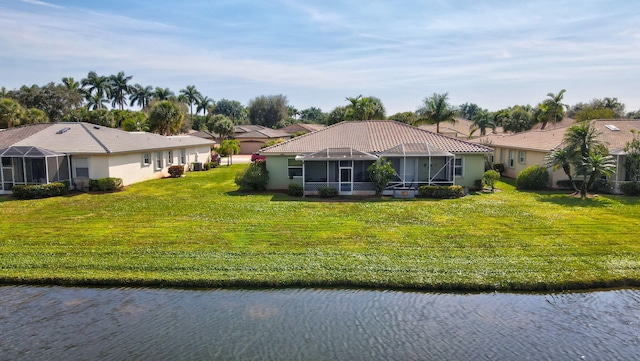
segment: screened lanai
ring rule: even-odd
[[[54,182],[67,181],[71,179],[69,155],[53,152],[45,149],[29,146],[12,146],[0,150],[0,155],[2,171],[0,173],[0,192],[5,193],[9,193],[14,185],[39,184],[46,184]]]
[[[417,188],[424,185],[454,185],[456,173],[460,173],[462,169],[462,158],[456,159],[454,154],[446,151],[427,143],[402,143],[381,153],[380,156],[385,158],[391,162],[396,173],[394,180],[390,182],[387,188],[402,187]]]

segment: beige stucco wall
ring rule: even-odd
[[[511,178],[516,178],[521,171],[531,166],[538,165],[543,166],[545,163],[545,157],[550,153],[531,150],[524,150],[504,148],[494,146],[495,152],[495,156],[494,163],[502,163],[505,167],[505,172],[504,176]],[[555,171],[550,168],[548,168],[550,179],[549,186],[553,188],[557,187],[556,183],[560,180],[567,180],[568,178],[561,168],[556,169]],[[509,150],[513,150],[515,153],[514,167],[509,167]],[[519,163],[519,152],[525,151],[525,163]]]

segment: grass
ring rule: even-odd
[[[236,165],[203,172],[188,173],[185,178],[153,180],[132,185],[122,192],[102,194],[82,194],[38,200],[22,201],[0,196],[0,283],[86,285],[130,285],[196,287],[294,287],[337,286],[439,290],[516,290],[529,291],[582,289],[621,286],[640,286],[640,206],[638,198],[605,195],[589,199],[574,198],[559,192],[518,192],[509,183],[499,182],[497,193],[472,195],[454,200],[337,199],[295,198],[279,193],[244,194],[237,191],[232,178],[244,165]]]

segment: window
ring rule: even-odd
[[[288,158],[288,174],[289,178],[298,177],[302,177],[302,172],[303,174],[302,167],[302,161],[296,160],[292,158]]]
[[[519,160],[518,158],[519,163],[525,163],[525,152],[523,151],[519,151]]]
[[[163,155],[161,151],[156,153],[156,169],[159,170],[163,168]]]
[[[150,153],[143,153],[142,155],[143,161],[142,159],[143,165],[147,166],[151,164],[150,155]]]
[[[171,150],[168,151],[168,155],[167,160],[168,158],[168,164],[171,165],[173,164],[173,151]]]
[[[514,168],[515,164],[515,151],[513,150],[509,150],[509,166],[510,168]]]
[[[180,154],[180,163],[181,165],[185,165],[186,163],[186,149],[181,149]]]
[[[84,177],[89,178],[88,158],[75,158],[74,165],[75,163],[75,176],[78,177]]]
[[[464,159],[465,158],[455,158],[454,163],[454,175],[456,176],[463,177]]]

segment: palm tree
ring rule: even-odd
[[[598,176],[609,176],[616,172],[616,162],[613,156],[609,155],[605,155],[598,153],[591,153],[585,158],[583,160],[581,164],[578,168],[578,172],[584,175],[585,178],[580,189],[580,194],[583,199],[587,196],[587,191],[593,184]]]
[[[131,87],[127,82],[132,79],[132,76],[125,76],[124,72],[120,71],[117,75],[110,75],[109,79],[111,90],[112,107],[115,107],[117,103],[120,107],[120,111],[124,109],[126,95],[131,93]]]
[[[578,193],[579,191],[574,182],[572,177],[571,170],[571,162],[572,160],[569,151],[565,148],[558,148],[550,154],[545,157],[545,167],[551,167],[555,171],[558,167],[562,167],[563,171],[567,176],[575,192]]]
[[[386,111],[380,99],[371,96],[365,97],[361,95],[355,97],[346,97],[345,99],[351,103],[346,106],[346,117],[353,120],[361,120],[384,119]]]
[[[232,155],[237,154],[240,152],[240,145],[238,141],[234,139],[234,140],[223,140],[218,148],[218,152],[221,154],[225,154],[228,155],[228,160],[227,165],[231,165],[232,163]]]
[[[94,110],[106,108],[105,103],[107,99],[97,93],[92,95],[88,92],[85,96],[85,100],[87,101],[87,105],[86,106],[88,110]]]
[[[196,114],[197,114],[201,111],[202,111],[204,116],[206,116],[209,111],[215,104],[214,100],[206,96],[199,95],[196,100]]]
[[[142,108],[146,108],[149,104],[154,94],[152,86],[148,86],[144,87],[139,84],[135,84],[131,89],[129,98],[130,100],[130,106],[134,106],[135,103]]]
[[[161,134],[168,135],[176,133],[181,127],[184,116],[179,107],[171,101],[161,101],[152,107],[149,117],[149,126],[151,131],[156,131]]]
[[[81,80],[81,85],[85,92],[85,97],[95,99],[94,105],[97,105],[99,109],[105,106],[101,103],[103,103],[100,99],[105,98],[105,96],[109,91],[109,78],[104,76],[100,76],[94,71],[90,71],[87,76],[88,77]]]
[[[172,91],[167,88],[156,87],[154,92],[153,94],[153,98],[157,100],[168,100],[175,95]]]
[[[431,97],[426,97],[423,102],[423,106],[418,109],[417,113],[420,117],[413,125],[417,125],[425,123],[432,124],[436,124],[436,132],[439,133],[439,124],[442,122],[446,122],[455,123],[455,113],[448,103],[448,93],[441,94],[433,93]]]
[[[582,198],[586,197],[587,191],[592,184],[598,174],[607,175],[611,174],[611,162],[613,158],[605,155],[606,148],[603,142],[598,139],[599,134],[593,122],[585,122],[572,126],[567,130],[564,137],[565,149],[568,154],[569,160],[576,168],[576,173],[583,176],[583,182],[580,188],[580,194]],[[614,168],[615,170],[615,163],[613,163]]]
[[[63,77],[62,79],[62,83],[70,90],[75,90],[79,91],[81,87],[80,83],[76,81],[75,80],[73,77]]]
[[[492,129],[495,133],[496,126],[492,118],[488,112],[484,110],[479,110],[473,118],[472,123],[470,127],[471,132],[470,133],[470,137],[476,132],[474,131],[480,130],[480,135],[485,137],[487,128]]]
[[[556,123],[560,120],[562,120],[562,116],[564,115],[564,111],[567,106],[561,102],[566,91],[567,90],[563,89],[557,94],[549,93],[546,95],[550,98],[545,100],[539,106],[541,112],[539,116],[539,119],[542,123],[541,129],[544,129],[549,121]]]
[[[197,91],[195,86],[193,85],[189,85],[184,89],[180,90],[180,94],[184,97],[185,103],[189,105],[190,113],[191,118],[193,115],[193,104],[197,102],[198,97],[202,95]]]

